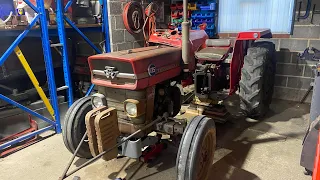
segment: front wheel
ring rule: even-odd
[[[65,116],[64,123],[62,131],[63,140],[66,147],[71,153],[74,153],[77,147],[86,131],[85,121],[85,117],[87,113],[91,110],[92,110],[91,102],[91,98],[89,97],[84,97],[74,102],[73,104],[68,110]],[[79,157],[88,159],[93,157],[92,156],[89,147],[88,141],[84,141],[77,154],[75,154]]]
[[[195,116],[188,125],[183,135],[178,152],[177,157],[176,164],[177,176],[177,180],[204,180],[208,179],[210,167],[212,166],[214,154],[216,146],[216,131],[215,124],[214,120],[205,116]]]

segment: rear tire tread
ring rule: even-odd
[[[244,59],[244,64],[242,70],[241,79],[239,83],[240,88],[240,92],[241,108],[249,117],[256,117],[263,116],[266,112],[271,102],[270,98],[272,98],[274,82],[275,66],[274,54],[275,50],[275,45],[271,42],[255,42],[252,47],[248,48],[247,54]]]

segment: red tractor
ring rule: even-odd
[[[63,136],[64,142],[69,151],[82,158],[93,158],[86,165],[101,157],[106,160],[116,158],[118,154],[147,161],[158,154],[165,147],[159,134],[167,134],[174,139],[181,138],[179,150],[177,156],[177,180],[203,180],[208,178],[208,173],[212,164],[216,141],[215,121],[209,116],[205,116],[200,112],[192,118],[180,119],[175,116],[180,112],[183,93],[181,87],[194,84],[195,99],[194,104],[204,106],[208,109],[232,94],[238,92],[241,100],[241,109],[249,116],[261,116],[265,114],[271,102],[273,92],[275,69],[275,62],[274,58],[275,46],[272,42],[256,41],[261,38],[271,38],[271,32],[267,29],[256,29],[239,33],[233,47],[229,40],[219,40],[209,39],[204,30],[190,31],[190,25],[185,18],[182,32],[171,30],[159,31],[150,36],[149,42],[150,46],[146,47],[91,56],[88,60],[91,72],[92,83],[98,87],[98,92],[90,97],[85,97],[76,101],[67,112],[63,129]],[[157,132],[158,136],[147,136],[152,132]],[[87,134],[88,140],[83,142]],[[231,54],[232,58],[228,58]]]

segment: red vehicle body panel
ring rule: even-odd
[[[149,42],[154,43],[166,45],[175,47],[182,48],[182,34],[177,31],[173,30],[167,30],[165,31],[160,31],[155,33],[151,36],[150,37]],[[191,72],[195,70],[195,61],[196,63],[195,56],[195,52],[199,50],[201,48],[205,47],[205,40],[209,38],[205,31],[203,30],[190,30],[189,44],[190,46],[190,57],[192,57],[191,61],[188,66],[189,70]]]
[[[236,40],[234,46],[233,50],[234,48],[232,59],[230,66],[230,90],[229,94],[231,95],[237,91],[239,82],[241,78],[241,70],[243,66],[245,53],[246,52],[248,47],[244,47],[246,46],[244,42],[247,41],[253,41],[262,38],[272,38],[272,34],[270,30],[271,29],[250,29],[250,30],[242,32],[239,33]]]
[[[229,94],[231,95],[237,91],[239,82],[241,78],[241,70],[243,65],[244,57],[243,42],[242,40],[238,41],[238,39],[235,43],[234,47],[233,52],[232,60],[230,64],[230,89]]]
[[[181,48],[172,47],[166,46],[150,46],[152,47],[147,47],[130,50],[127,50],[110,53],[102,54],[91,56],[88,59],[90,71],[94,70],[93,61],[106,61],[104,60],[112,61],[127,62],[131,64],[133,71],[134,75],[138,77],[135,81],[135,83],[115,83],[111,80],[95,78],[92,72],[91,77],[92,83],[97,85],[123,89],[136,90],[143,89],[156,84],[180,75],[181,71],[181,65],[182,57]],[[151,75],[147,72],[151,64],[155,67],[156,71],[155,75]]]
[[[237,40],[255,40],[261,38],[271,38],[271,33],[270,29],[249,29],[251,30],[240,32],[238,33]]]
[[[150,37],[149,42],[151,42],[165,45],[177,47],[182,47],[182,34],[174,30],[167,30],[165,31],[160,31],[155,33]],[[198,50],[198,48],[202,46],[208,38],[208,36],[204,30],[190,30],[190,38],[189,36],[191,47],[191,51],[194,52]]]
[[[182,34],[174,30],[166,30],[157,32],[150,36],[149,42],[152,43],[165,45],[167,46],[154,46],[129,50],[132,53],[128,53],[128,50],[92,56],[88,59],[91,72],[93,70],[92,63],[93,60],[107,60],[127,62],[130,62],[136,75],[148,73],[148,69],[151,63],[155,66],[160,73],[153,76],[149,76],[139,79],[133,84],[122,84],[112,83],[112,81],[108,81],[101,79],[97,79],[92,76],[92,83],[97,85],[134,90],[141,89],[148,87],[180,75],[183,67],[182,64]],[[241,70],[247,46],[245,41],[253,41],[262,38],[271,38],[272,36],[270,29],[253,29],[239,33],[235,42],[233,49],[233,54],[230,66],[230,90],[229,94],[232,94],[237,91],[239,82],[241,77]],[[195,57],[195,52],[206,46],[205,42],[208,36],[204,30],[195,30],[197,31],[190,30],[190,56],[192,59],[188,67],[190,72],[194,72],[196,60]],[[160,70],[165,68],[165,71]]]

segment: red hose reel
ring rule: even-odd
[[[143,8],[141,4],[137,2],[132,2],[134,1],[127,3],[124,8],[123,15],[123,21],[126,29],[132,34],[137,34],[141,32],[144,24],[144,19]]]
[[[148,42],[149,38],[152,34],[156,32],[156,19],[155,15],[159,8],[159,6],[155,3],[150,3],[143,11],[143,8],[141,4],[137,2],[131,2],[127,3],[124,8],[123,16],[123,20],[126,30],[132,34],[137,34],[143,31],[143,34],[145,42],[145,46],[148,46]]]

